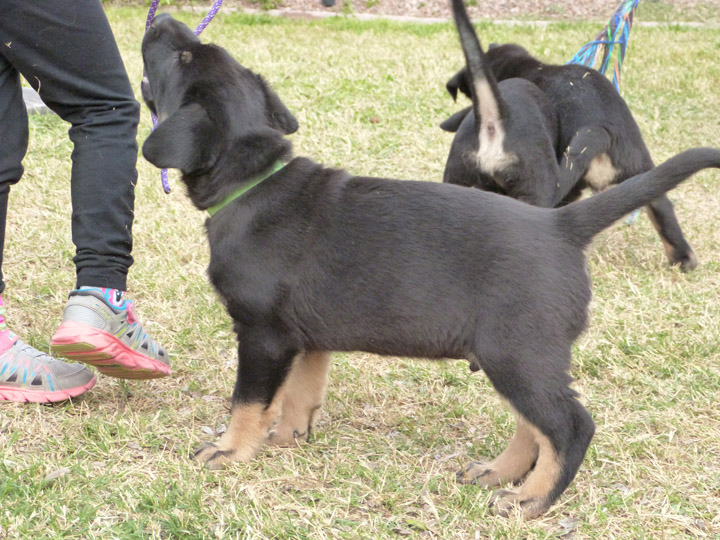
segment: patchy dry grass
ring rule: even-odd
[[[313,442],[297,449],[267,449],[250,465],[236,465],[223,472],[206,472],[187,458],[192,449],[224,428],[234,376],[235,352],[230,323],[204,276],[208,253],[202,229],[204,216],[192,209],[176,180],[170,197],[162,193],[157,172],[141,159],[135,225],[136,260],[129,286],[150,329],[173,352],[174,377],[145,383],[128,383],[104,377],[82,400],[54,406],[2,404],[0,411],[0,538],[299,538],[326,539],[349,538],[717,538],[720,534],[720,425],[716,408],[720,389],[720,176],[716,171],[698,175],[671,194],[680,221],[702,264],[689,276],[667,267],[659,240],[644,214],[631,226],[620,223],[597,238],[588,254],[594,285],[591,326],[575,346],[575,384],[598,424],[598,432],[576,480],[550,514],[533,521],[494,518],[486,509],[489,491],[455,483],[455,472],[466,460],[497,454],[513,431],[512,420],[482,374],[470,375],[465,362],[436,363],[358,354],[336,354],[327,401]],[[204,36],[228,48],[242,63],[266,76],[302,124],[294,139],[296,152],[355,173],[439,181],[451,138],[436,125],[458,107],[444,94],[444,82],[463,62],[452,27],[330,21],[312,23],[233,15],[218,17]],[[31,146],[24,180],[13,189],[6,255],[6,305],[14,330],[45,351],[73,280],[66,126],[55,117],[33,117]],[[667,28],[635,28],[624,72],[624,93],[658,162],[691,145],[719,145],[720,30]],[[563,62],[598,29],[588,24],[558,24],[543,28],[482,25],[478,28],[485,41],[516,41],[552,61]],[[110,17],[137,91],[141,74],[140,44],[145,13],[139,9],[110,9]],[[140,139],[149,133],[149,116],[144,109]],[[191,25],[198,17],[181,15]]]

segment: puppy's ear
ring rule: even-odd
[[[457,132],[462,122],[470,111],[472,110],[472,105],[462,110],[455,113],[448,118],[440,124],[440,128],[445,131],[453,133]]]
[[[452,78],[448,80],[445,86],[447,91],[455,101],[457,100],[458,84],[458,80],[460,73],[456,73]]]
[[[178,169],[185,173],[207,169],[215,162],[219,154],[218,134],[204,108],[197,104],[190,104],[182,107],[168,118],[160,123],[143,144],[142,153],[146,160],[159,168],[171,168]]]
[[[243,177],[251,176],[263,171],[276,160],[283,159],[289,155],[292,143],[281,134],[278,129],[267,126],[257,128],[245,132],[234,140],[230,148],[234,159],[233,170],[236,176]]]
[[[458,90],[471,99],[472,95],[468,79],[467,68],[463,68],[455,74],[446,84],[446,89],[456,102]]]
[[[299,125],[296,119],[290,112],[282,102],[276,93],[264,82],[263,87],[266,103],[266,116],[270,127],[278,130],[285,134],[291,134],[297,131]]]

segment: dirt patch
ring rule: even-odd
[[[495,0],[491,2],[479,1],[469,2],[468,11],[472,19],[497,20],[501,19],[548,20],[607,20],[619,4],[619,0]],[[313,12],[327,12],[427,18],[448,18],[450,14],[449,2],[445,0],[281,0],[257,0],[253,2],[246,0],[235,0],[233,5],[251,8],[275,6],[282,10]],[[674,0],[663,2],[649,0],[640,3],[640,10],[647,4],[654,14],[659,10],[665,13],[681,13],[683,20],[701,19],[699,15],[710,10],[720,10],[720,1]],[[329,7],[323,6],[323,1],[335,3]]]

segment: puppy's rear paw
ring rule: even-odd
[[[514,477],[509,479],[502,475],[495,462],[495,461],[486,462],[476,461],[472,461],[464,469],[457,472],[457,481],[464,484],[475,484],[484,487],[491,487],[498,486],[508,481],[515,481]]]
[[[693,270],[697,267],[698,263],[698,258],[692,250],[689,250],[686,254],[680,255],[675,255],[675,260],[671,261],[673,265],[674,264],[680,264],[681,272],[689,272]]]
[[[463,469],[457,472],[456,476],[459,483],[468,484],[475,484],[487,487],[500,484],[496,480],[496,475],[489,463],[477,461],[472,461]]]

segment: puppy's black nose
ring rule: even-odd
[[[156,15],[148,30],[154,30],[166,20],[168,19],[172,19],[171,15],[170,15],[166,13],[163,13]]]
[[[170,19],[172,18],[170,14],[166,13],[161,13],[156,16],[153,22],[153,24],[158,22],[162,22],[163,20]]]

